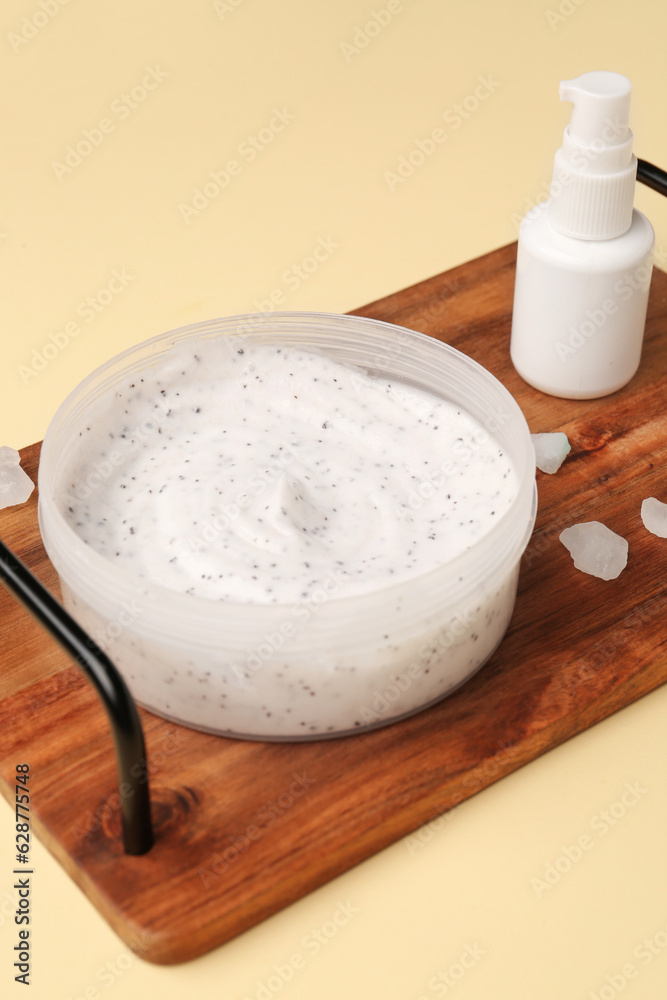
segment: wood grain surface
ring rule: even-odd
[[[535,532],[523,559],[516,609],[508,634],[488,664],[453,696],[410,719],[371,733],[314,743],[282,744],[235,741],[190,731],[143,711],[157,840],[149,855],[129,858],[122,852],[114,757],[107,720],[92,688],[45,632],[0,587],[0,782],[4,796],[14,803],[14,766],[30,762],[32,828],[126,943],[148,961],[167,964],[191,959],[233,937],[502,777],[655,688],[667,678],[665,616],[667,597],[667,541],[647,533],[639,517],[642,497],[667,498],[667,274],[654,272],[642,367],[628,387],[606,399],[574,402],[544,396],[523,383],[509,363],[509,334],[516,247],[511,245],[358,310],[358,314],[394,322],[442,339],[470,355],[499,377],[520,403],[532,431],[565,430],[573,452],[556,476],[538,474],[539,510]],[[594,518],[629,539],[629,565],[617,580],[605,582],[577,572],[557,536],[564,526]],[[35,493],[26,505],[0,512],[0,536],[57,595],[57,579],[40,543]],[[22,451],[23,468],[36,480],[39,444]]]

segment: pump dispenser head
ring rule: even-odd
[[[560,82],[560,98],[573,103],[571,122],[564,131],[562,147],[556,152],[549,205],[549,219],[554,228],[565,235],[586,240],[606,240],[622,235],[631,227],[637,162],[632,152],[632,133],[629,127],[631,82],[623,76],[614,72],[597,71],[586,73],[576,79]]]

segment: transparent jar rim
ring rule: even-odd
[[[240,337],[266,333],[274,326],[277,333],[315,332],[315,324],[324,325],[333,336],[348,335],[355,329],[376,334],[381,347],[381,333],[406,336],[410,341],[449,356],[451,361],[462,365],[501,392],[524,436],[524,458],[529,468],[520,471],[519,491],[514,502],[489,532],[449,561],[415,577],[375,588],[366,594],[331,597],[326,606],[338,609],[344,618],[347,608],[354,608],[355,618],[374,607],[380,599],[389,604],[412,586],[437,595],[438,606],[454,596],[458,604],[502,563],[519,557],[526,546],[535,517],[535,465],[528,427],[520,408],[505,386],[483,366],[452,346],[420,332],[385,321],[351,315],[320,312],[277,312],[244,314],[207,320],[170,330],[125,349],[96,368],[69,393],[52,418],[44,438],[38,476],[40,529],[58,554],[56,569],[65,576],[76,573],[97,596],[102,586],[108,600],[122,601],[129,593],[155,594],[156,616],[146,613],[140,631],[179,634],[182,627],[210,629],[215,633],[229,624],[223,618],[242,624],[245,618],[251,626],[263,609],[270,608],[272,615],[290,611],[294,601],[268,605],[244,602],[220,602],[175,592],[146,579],[138,578],[98,554],[77,535],[60,512],[51,488],[55,472],[56,446],[65,416],[96,387],[104,386],[104,374],[113,369],[114,382],[138,355],[146,353],[150,348],[165,345],[165,351],[187,339],[236,332]],[[454,585],[464,568],[467,585],[464,591]],[[53,536],[59,533],[61,543]],[[127,359],[128,366],[119,367]]]

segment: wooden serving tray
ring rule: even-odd
[[[552,398],[531,389],[514,373],[508,353],[516,246],[511,245],[358,310],[358,314],[398,323],[446,341],[481,362],[505,383],[522,407],[532,431],[565,430],[573,451],[556,476],[538,475],[539,511],[535,533],[523,560],[516,610],[507,636],[489,663],[456,693],[433,708],[383,730],[339,739],[293,745],[235,741],[191,731],[143,712],[157,841],[146,857],[126,857],[121,845],[114,753],[106,717],[92,688],[46,633],[0,587],[0,781],[3,793],[13,804],[15,764],[30,763],[32,828],[126,943],[149,962],[176,963],[198,956],[233,937],[522,765],[654,689],[666,679],[667,542],[646,532],[640,520],[642,497],[667,498],[667,378],[667,274],[654,272],[642,368],[627,388],[602,400],[575,402]],[[605,582],[577,572],[557,536],[565,525],[599,519],[630,541],[629,565],[616,581]],[[0,536],[56,594],[57,577],[40,544],[35,493],[27,504],[0,512]],[[39,444],[23,451],[23,467],[36,479]]]

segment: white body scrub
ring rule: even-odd
[[[515,505],[522,486],[514,462],[492,432],[460,406],[394,378],[371,375],[307,346],[225,336],[181,342],[148,365],[134,367],[92,398],[65,452],[53,498],[62,518],[85,544],[77,555],[82,575],[108,565],[133,585],[129,601],[101,592],[95,601],[55,560],[67,606],[124,673],[137,700],[162,715],[219,733],[271,739],[315,738],[380,725],[436,701],[472,674],[488,657],[505,633],[515,600],[518,556],[492,570],[466,565],[466,558]],[[443,592],[443,567],[457,567]]]
[[[230,351],[221,341],[198,345],[194,353],[181,354],[115,390],[105,418],[90,425],[94,444],[79,467],[73,469],[65,515],[74,530],[97,552],[144,578],[193,596],[233,602],[288,603],[309,599],[334,573],[344,597],[367,592],[419,575],[448,561],[485,534],[509,507],[517,494],[516,474],[506,454],[478,422],[455,405],[408,386],[372,378],[324,357],[292,348],[253,344]],[[110,468],[100,489],[96,470]]]

